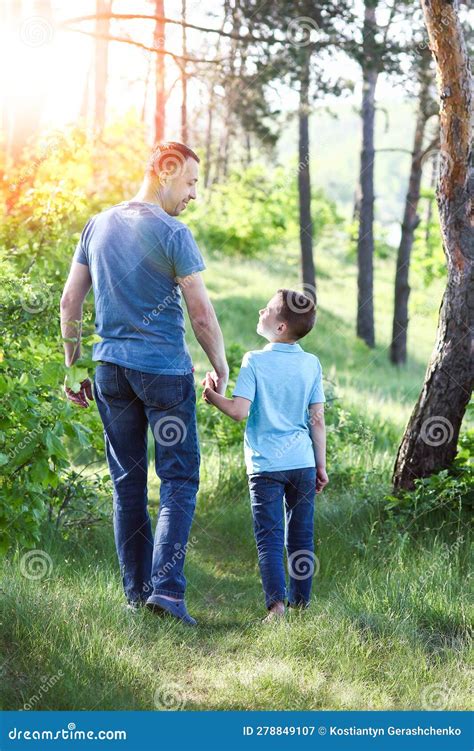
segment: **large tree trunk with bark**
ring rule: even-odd
[[[429,110],[431,79],[429,68],[420,70],[420,87],[418,103],[418,111],[415,129],[408,190],[406,198],[400,243],[398,249],[395,284],[394,311],[390,352],[390,359],[393,364],[400,365],[406,362],[407,352],[408,304],[410,291],[409,280],[410,257],[414,239],[415,230],[420,221],[417,211],[419,202],[423,163],[423,159],[426,154],[423,150],[423,143],[427,121],[431,114]]]
[[[448,270],[448,280],[440,310],[436,343],[425,377],[424,384],[400,445],[394,469],[393,480],[395,489],[413,489],[415,479],[427,476],[448,467],[455,458],[460,427],[473,388],[472,335],[474,307],[474,243],[473,236],[471,154],[471,78],[468,58],[461,25],[456,11],[457,5],[445,0],[423,0],[422,5],[431,48],[436,62],[440,103],[440,135],[441,161],[437,197],[442,235]]]
[[[299,155],[298,178],[299,215],[300,235],[301,263],[303,290],[306,294],[314,299],[316,298],[315,285],[315,272],[313,254],[313,227],[311,213],[311,186],[309,160],[310,155],[309,132],[309,55],[308,52],[306,63],[302,70],[300,86],[300,97],[298,118],[299,122]]]
[[[358,250],[358,283],[357,336],[364,340],[369,347],[375,347],[373,292],[373,266],[374,244],[373,232],[374,210],[374,154],[375,94],[378,76],[378,70],[370,48],[377,27],[375,14],[376,4],[366,1],[363,30],[364,46],[362,113],[362,144],[359,185],[360,193]]]
[[[155,102],[154,125],[154,144],[164,140],[165,134],[165,108],[166,102],[165,79],[165,56],[162,54],[156,54],[155,77]],[[164,0],[155,0],[155,15],[157,19],[155,23],[153,45],[155,49],[160,50],[165,49],[165,24],[163,20],[164,14]]]

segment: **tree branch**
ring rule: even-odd
[[[105,39],[112,41],[120,42],[132,45],[149,52],[165,55],[172,57],[178,65],[183,61],[197,63],[206,63],[219,64],[225,61],[224,59],[202,59],[178,55],[167,50],[149,46],[137,41],[123,37],[86,31],[81,29],[71,28],[64,26],[64,30],[82,34],[88,36]]]

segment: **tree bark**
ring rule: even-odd
[[[373,266],[374,244],[373,231],[374,209],[374,153],[375,94],[378,76],[378,71],[370,47],[377,29],[375,11],[377,5],[366,0],[363,31],[364,46],[363,65],[362,125],[362,147],[360,165],[360,201],[358,251],[358,285],[357,336],[363,339],[370,348],[375,346],[373,295]]]
[[[300,97],[298,118],[299,122],[299,154],[298,177],[299,216],[300,232],[301,263],[303,291],[314,300],[316,299],[315,280],[315,272],[313,254],[313,227],[311,213],[311,185],[309,161],[310,152],[309,131],[309,53],[307,53],[306,62],[302,70],[300,86]]]
[[[408,191],[406,197],[400,242],[397,257],[394,303],[394,311],[390,352],[390,359],[393,364],[400,365],[406,362],[407,352],[408,306],[410,290],[409,277],[410,257],[414,239],[414,232],[420,221],[417,211],[420,197],[423,161],[423,141],[427,122],[430,114],[428,110],[429,92],[432,81],[429,69],[421,68],[420,73],[420,85],[418,107],[410,172]]]
[[[164,140],[165,134],[165,106],[166,102],[165,85],[165,68],[164,55],[160,54],[156,55],[155,74],[155,102],[154,125],[154,144]],[[155,49],[165,49],[165,24],[163,19],[164,15],[164,0],[155,0],[155,15],[158,17],[155,23],[153,45]]]
[[[96,134],[100,136],[102,133],[105,125],[107,80],[108,74],[108,41],[105,37],[109,34],[110,24],[110,19],[102,17],[106,14],[110,14],[112,4],[111,0],[96,0],[96,10],[97,14],[96,25],[96,29],[97,37],[95,41],[95,97],[94,120],[94,129]]]
[[[472,391],[473,371],[471,355],[474,301],[474,244],[473,237],[471,153],[471,78],[468,58],[461,25],[457,13],[457,4],[441,0],[423,0],[422,5],[431,50],[436,61],[440,108],[440,146],[441,160],[437,196],[443,245],[447,261],[448,279],[440,310],[436,343],[427,370],[421,392],[409,421],[398,452],[393,473],[394,489],[412,489],[416,479],[430,475],[448,467],[455,458],[460,427]]]

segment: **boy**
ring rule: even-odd
[[[289,607],[304,608],[308,606],[315,563],[313,535],[314,494],[323,490],[328,481],[325,464],[326,445],[324,415],[324,397],[321,366],[317,357],[304,351],[297,342],[313,328],[315,320],[315,305],[311,299],[293,290],[279,289],[264,309],[260,310],[257,332],[270,342],[261,350],[246,352],[231,399],[216,393],[210,372],[206,375],[203,398],[237,421],[247,418],[244,447],[259,564],[268,614],[265,621],[284,615],[287,598]],[[287,596],[283,552],[285,542],[288,557],[289,592]]]

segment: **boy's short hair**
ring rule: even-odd
[[[147,167],[147,171],[153,173],[158,173],[163,170],[167,172],[170,168],[184,166],[186,159],[191,158],[199,163],[200,159],[194,151],[183,143],[171,141],[156,143],[149,157]]]
[[[306,295],[298,291],[282,288],[284,289],[278,289],[276,294],[280,295],[280,304],[277,315],[279,319],[286,322],[291,333],[296,339],[300,339],[307,335],[314,325],[316,316],[316,302]]]

